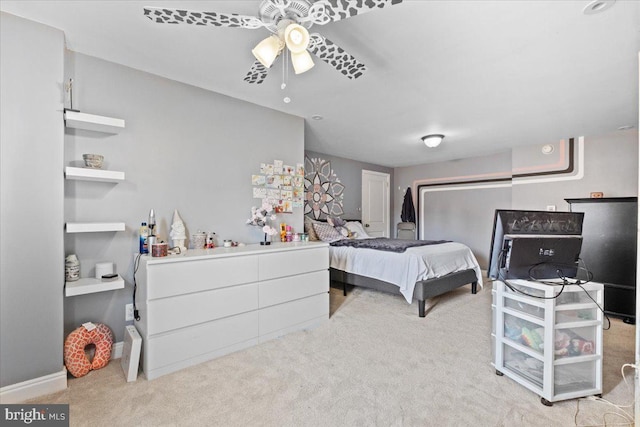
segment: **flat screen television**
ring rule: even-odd
[[[580,236],[582,232],[584,213],[578,212],[563,212],[497,209],[495,212],[488,267],[487,276],[491,279],[498,279],[500,271],[500,261],[502,257],[504,238],[506,234],[531,235]]]

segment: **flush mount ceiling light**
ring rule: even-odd
[[[243,15],[232,13],[206,12],[154,7],[144,7],[144,14],[155,23],[178,24],[189,24],[195,26],[233,27],[253,30],[265,28],[273,34],[260,42],[252,51],[256,59],[244,79],[248,83],[261,84],[266,77],[269,69],[280,54],[284,52],[283,58],[287,61],[290,55],[295,74],[304,73],[314,66],[310,53],[314,55],[350,79],[356,79],[363,75],[367,67],[334,43],[318,33],[309,34],[308,29],[314,25],[323,25],[342,20],[374,10],[402,3],[403,0],[382,0],[353,2],[330,0],[262,0],[259,7],[258,16]]]
[[[440,145],[440,144],[444,138],[444,135],[440,134],[429,134],[431,135],[426,135],[421,138],[425,145],[430,148],[434,148]]]
[[[603,12],[613,6],[616,0],[593,0],[583,8],[583,13],[587,15],[595,14]]]

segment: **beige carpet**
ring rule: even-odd
[[[69,403],[72,426],[403,426],[569,426],[606,425],[629,425],[625,418],[607,413],[622,412],[608,404],[581,399],[554,403],[553,407],[542,406],[538,396],[506,377],[498,377],[490,363],[491,294],[490,284],[476,295],[471,295],[468,286],[430,301],[426,318],[417,317],[417,303],[410,306],[400,297],[369,290],[355,289],[345,299],[338,290],[331,290],[332,315],[328,324],[314,330],[295,333],[149,382],[141,375],[135,383],[126,383],[118,360],[80,379],[70,379],[68,390],[38,399],[30,403]],[[611,330],[605,331],[604,398],[618,404],[631,404],[634,397],[620,376],[621,365],[634,361],[634,327],[613,318]],[[631,387],[633,374],[629,368],[627,375]]]

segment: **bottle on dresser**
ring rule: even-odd
[[[145,254],[149,252],[148,247],[148,227],[146,222],[142,222],[140,227],[139,236],[139,251],[141,254]]]
[[[157,239],[155,227],[156,227],[156,222],[154,209],[151,209],[149,214],[148,225],[147,249],[149,253],[153,244],[157,243]]]

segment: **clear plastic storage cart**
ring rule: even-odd
[[[599,307],[603,307],[603,284],[593,283],[562,286],[562,280],[555,284],[546,284],[524,280],[508,280],[509,285],[517,291],[512,290],[502,281],[493,281],[493,329],[492,333],[493,351],[493,361],[497,375],[505,375],[539,395],[543,404],[551,406],[552,402],[593,395],[602,395],[602,332],[603,315]]]

